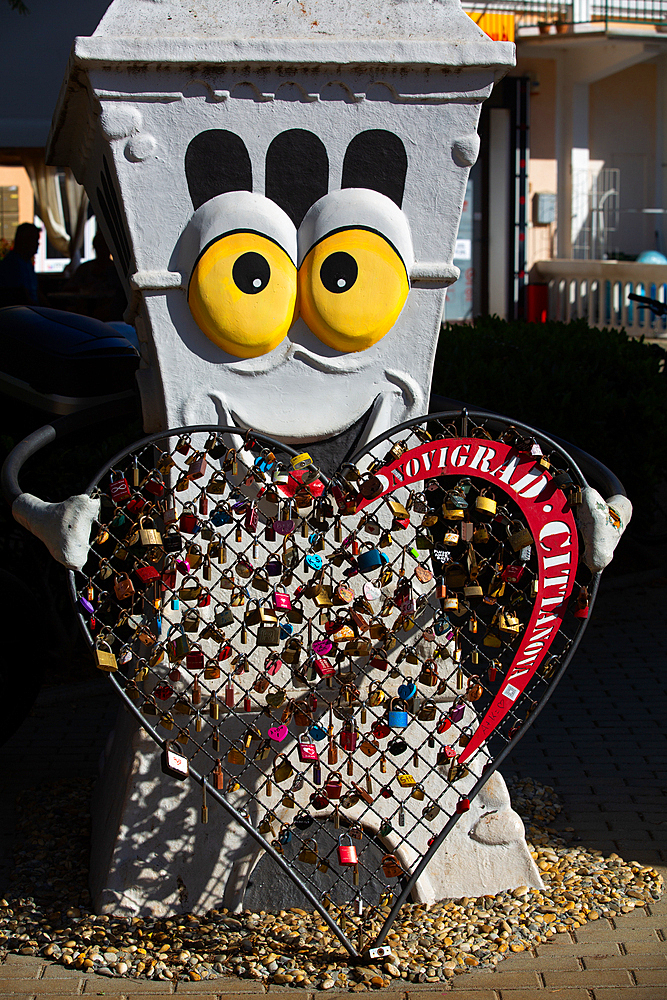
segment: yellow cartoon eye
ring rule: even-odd
[[[381,339],[394,325],[405,303],[409,290],[409,281],[404,263],[392,245],[376,232],[355,228],[342,230],[329,235],[311,249],[302,263],[299,274],[300,312],[310,329],[327,345],[341,352],[355,352],[367,349]]]
[[[257,233],[245,231],[227,234],[211,242],[201,254],[192,272],[188,292],[188,302],[195,321],[208,338],[228,353],[240,358],[258,357],[274,349],[285,337],[294,320],[297,294],[296,268],[289,256],[277,243]]]

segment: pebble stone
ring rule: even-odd
[[[85,782],[63,782],[36,802],[32,791],[18,797],[19,833],[12,889],[0,903],[0,961],[6,953],[42,956],[65,966],[109,977],[199,982],[229,975],[310,990],[346,989],[353,992],[386,988],[399,980],[438,983],[475,968],[491,969],[505,957],[602,917],[615,917],[660,898],[664,880],[652,867],[567,843],[549,827],[561,809],[553,789],[527,778],[510,782],[513,806],[524,817],[529,848],[545,883],[544,891],[522,886],[490,896],[444,900],[433,905],[405,903],[385,941],[393,951],[381,964],[350,965],[349,956],[318,914],[296,907],[274,913],[265,911],[230,914],[227,909],[213,909],[202,915],[183,914],[169,918],[123,918],[91,914],[87,883],[90,785]],[[359,917],[343,917],[343,927],[352,941],[363,935],[366,945],[374,940],[390,908],[382,906]]]

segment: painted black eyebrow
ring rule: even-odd
[[[407,171],[407,154],[402,140],[392,132],[380,129],[363,131],[353,138],[347,148],[343,165],[342,188],[370,188],[390,198],[401,208]]]
[[[212,129],[200,133],[192,139],[188,146],[185,156],[185,170],[190,196],[195,210],[212,198],[224,193],[236,191],[252,191],[252,168],[250,158],[244,142],[237,134],[221,129]]]
[[[329,163],[324,143],[312,132],[302,129],[292,129],[281,133],[273,139],[267,151],[266,158],[265,195],[281,207],[292,220],[297,229],[310,206],[328,193]]]

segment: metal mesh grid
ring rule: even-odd
[[[188,762],[163,761],[168,774],[185,768],[203,784],[202,820],[207,820],[206,796],[222,801],[244,828],[277,859],[289,856],[285,868],[329,920],[350,952],[356,949],[340,928],[351,915],[386,918],[380,941],[421,871],[506,751],[545,701],[568,660],[587,619],[579,617],[591,575],[581,568],[570,609],[545,661],[490,739],[462,766],[457,759],[506,674],[531,612],[537,565],[532,545],[515,546],[521,511],[508,496],[497,491],[495,512],[484,481],[444,475],[371,501],[360,514],[356,507],[369,475],[425,440],[466,437],[503,441],[533,453],[576,502],[582,475],[561,449],[534,432],[467,412],[426,417],[390,431],[329,481],[304,461],[276,442],[233,429],[202,428],[150,438],[128,449],[98,476],[90,492],[101,497],[102,511],[84,571],[72,579],[80,613],[101,669],[106,670],[156,739]],[[490,502],[484,512],[475,503],[482,490]],[[371,843],[385,849],[380,867]],[[331,820],[340,843],[330,838]]]

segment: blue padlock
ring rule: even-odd
[[[357,564],[360,571],[365,573],[377,568],[383,564],[383,556],[379,549],[373,548],[359,554],[357,558]]]
[[[403,702],[399,699],[392,699],[390,702],[387,721],[390,727],[396,729],[408,727],[408,714],[407,709]],[[397,702],[403,706],[403,709],[398,709],[393,706]]]
[[[306,564],[313,570],[318,571],[322,569],[323,562],[321,557],[316,553],[307,553],[305,557]]]
[[[415,696],[417,689],[416,684],[411,681],[406,681],[398,687],[398,695],[402,700],[407,701]]]
[[[313,740],[317,742],[322,740],[327,737],[327,732],[324,727],[317,723],[313,723],[308,729],[308,733]]]

